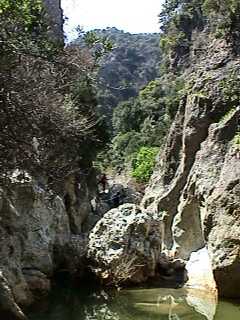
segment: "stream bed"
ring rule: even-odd
[[[148,289],[131,289],[113,293],[106,293],[104,290],[94,291],[89,288],[82,290],[70,287],[56,287],[50,297],[27,312],[28,320],[156,320],[213,320],[240,320],[240,301],[220,301],[216,302],[216,298],[203,292],[199,294],[195,290],[183,289],[168,289],[164,288]]]

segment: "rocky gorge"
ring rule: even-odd
[[[11,177],[11,184],[0,189],[0,310],[6,319],[26,319],[24,311],[28,306],[48,295],[54,282],[56,274],[63,272],[74,278],[83,279],[91,276],[100,286],[121,288],[144,286],[148,287],[169,288],[177,295],[173,289],[183,290],[186,300],[190,300],[193,306],[195,295],[201,302],[202,314],[207,314],[207,319],[213,319],[217,297],[232,298],[240,298],[240,110],[239,96],[240,92],[240,58],[236,48],[226,39],[216,39],[206,27],[191,36],[193,42],[183,74],[184,84],[178,109],[165,141],[164,145],[157,158],[153,174],[142,196],[130,186],[117,185],[113,180],[108,192],[99,192],[97,173],[90,160],[88,166],[78,168],[65,177],[63,192],[58,195],[54,193],[44,179],[35,178],[26,172],[16,170]],[[210,300],[209,308],[203,309]]]

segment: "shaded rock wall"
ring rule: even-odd
[[[97,187],[96,172],[91,166],[83,170],[79,169],[75,170],[65,178],[65,191],[64,200],[66,208],[67,213],[69,218],[70,229],[72,234],[77,234],[88,231],[94,221],[91,202],[94,199],[96,199],[97,193]]]

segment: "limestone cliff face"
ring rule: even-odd
[[[60,198],[49,198],[45,191],[36,185],[28,184],[24,184],[17,186],[12,186],[11,193],[1,190],[1,202],[0,215],[1,219],[0,228],[1,257],[0,268],[2,274],[6,281],[5,282],[14,301],[21,305],[30,304],[34,299],[34,294],[45,294],[50,288],[50,283],[49,279],[53,273],[55,267],[54,254],[55,248],[62,248],[66,245],[70,238],[70,234],[68,218],[65,212],[63,204]],[[11,304],[9,303],[9,310],[11,313]]]
[[[41,296],[46,295],[51,288],[52,276],[59,271],[64,270],[71,274],[80,276],[85,268],[84,263],[86,244],[86,235],[82,231],[87,229],[92,220],[90,201],[95,194],[96,184],[90,182],[94,174],[90,173],[77,178],[77,183],[71,179],[73,186],[66,185],[66,192],[69,196],[70,206],[66,206],[63,198],[55,195],[41,183],[33,180],[28,182],[21,181],[15,182],[7,189],[0,189],[0,317],[4,311],[6,315],[10,315],[23,320],[24,316],[18,306],[24,306],[29,305]]]
[[[197,251],[206,246],[208,250],[214,275],[220,295],[228,297],[239,297],[240,287],[239,269],[240,265],[239,253],[240,249],[240,228],[239,224],[240,210],[240,145],[239,141],[240,123],[239,94],[239,58],[233,55],[231,48],[224,40],[213,40],[198,60],[195,66],[187,76],[191,83],[182,101],[168,137],[165,150],[161,153],[157,168],[152,178],[143,202],[144,208],[156,212],[161,216],[165,226],[164,247],[179,257],[188,260],[192,253]]]

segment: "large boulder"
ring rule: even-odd
[[[165,280],[174,280],[174,284],[184,281],[184,264],[181,260],[168,259],[162,251],[163,225],[161,220],[158,216],[146,211],[141,211],[137,205],[131,204],[125,204],[117,208],[108,211],[100,221],[96,225],[89,235],[88,256],[92,263],[93,269],[99,277],[103,279],[107,284],[116,285],[130,283],[142,283],[146,281],[158,281],[159,284]]]
[[[88,253],[88,257],[93,261],[96,266],[96,272],[104,278],[112,282],[119,283],[128,280],[139,283],[154,275],[156,266],[161,250],[161,222],[155,217],[153,217],[146,212],[142,213],[137,205],[131,204],[126,204],[114,209],[108,211],[100,221],[96,225],[89,235]]]

